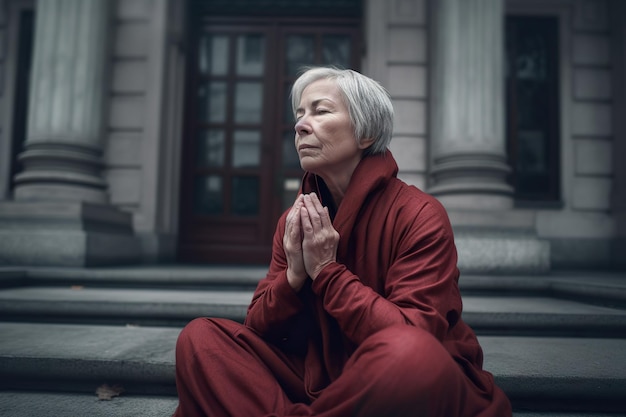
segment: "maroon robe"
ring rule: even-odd
[[[334,216],[333,225],[340,235],[336,262],[326,266],[314,281],[309,280],[298,294],[291,288],[286,277],[287,262],[282,246],[286,213],[280,218],[274,237],[272,259],[267,276],[257,286],[244,325],[220,319],[198,319],[182,331],[177,347],[177,381],[180,403],[177,415],[242,416],[381,416],[422,415],[495,417],[512,415],[510,405],[505,395],[494,383],[492,375],[482,369],[482,352],[474,333],[461,319],[462,304],[458,283],[457,256],[451,227],[445,210],[436,199],[397,179],[397,164],[389,151],[383,155],[365,157],[356,168],[342,202]],[[316,192],[334,213],[328,191],[321,178],[307,172],[303,180],[302,193]]]

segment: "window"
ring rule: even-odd
[[[558,31],[558,21],[556,17],[516,16],[507,16],[506,21],[506,48],[507,138],[508,152],[512,169],[511,182],[515,189],[515,200],[518,205],[544,203],[557,203],[560,198],[559,184],[560,180],[559,144],[560,136],[559,126]]]

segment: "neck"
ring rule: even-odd
[[[349,172],[343,172],[338,175],[320,175],[324,182],[333,200],[335,207],[338,208],[342,201],[344,197],[350,182],[354,169]]]
[[[317,173],[318,177],[322,178],[333,200],[336,209],[338,209],[345,195],[353,174],[361,160],[362,154],[352,159],[343,161],[340,165],[340,168]]]

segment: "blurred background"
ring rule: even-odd
[[[446,206],[455,231],[461,270],[472,272],[532,273],[574,268],[617,269],[626,266],[626,83],[626,3],[614,0],[390,0],[187,0],[1,0],[0,5],[0,264],[30,266],[90,266],[167,263],[267,265],[276,220],[295,198],[302,174],[293,145],[293,124],[288,89],[303,66],[328,65],[355,69],[379,81],[390,92],[395,110],[395,131],[391,145],[402,179],[436,196]]]

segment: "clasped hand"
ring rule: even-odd
[[[327,208],[323,206],[315,193],[299,195],[287,216],[283,244],[288,266],[287,271],[287,277],[291,287],[298,291],[302,288],[308,275],[314,281],[323,268],[330,263],[336,260],[337,245],[339,240],[339,234],[334,228]]]

